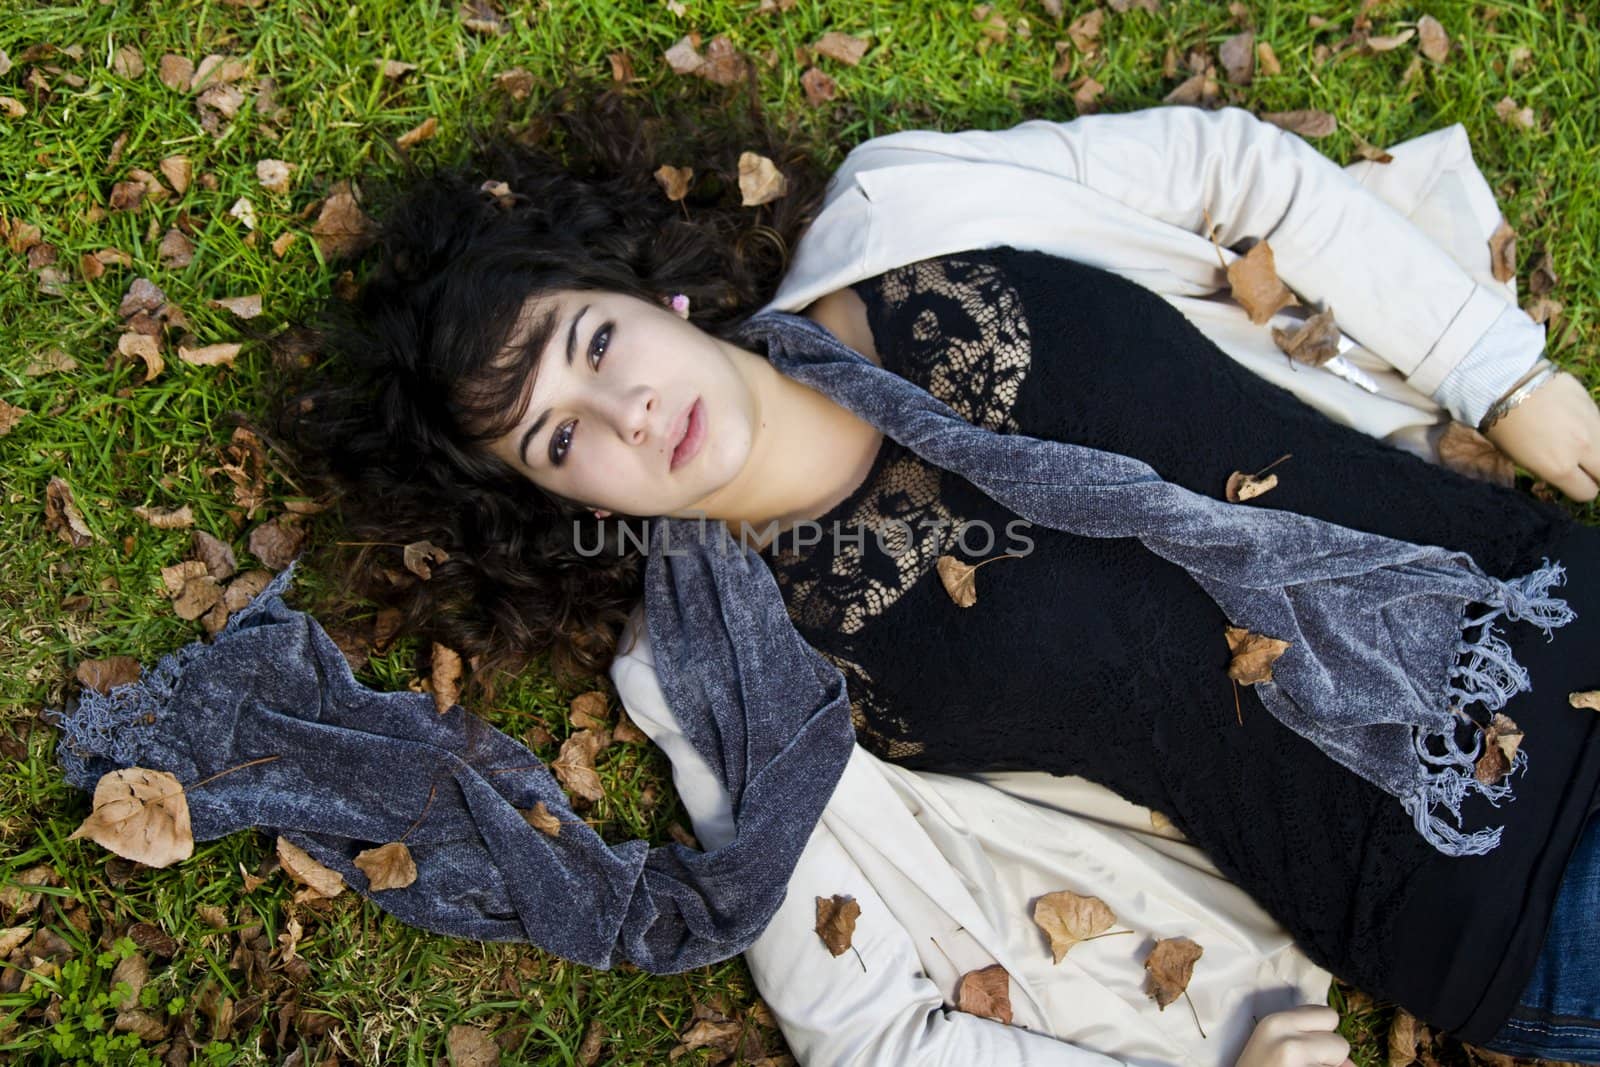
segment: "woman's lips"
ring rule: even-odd
[[[702,401],[698,396],[691,406],[686,419],[687,424],[682,438],[672,453],[669,470],[674,470],[694,457],[698,451],[705,437],[705,415]]]

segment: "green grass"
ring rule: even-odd
[[[1004,126],[1028,117],[1072,118],[1072,92],[1050,73],[1066,31],[1036,1],[995,3],[1010,33],[988,47],[968,4],[801,0],[787,13],[756,15],[757,0],[685,0],[682,17],[657,1],[511,4],[503,36],[465,31],[452,5],[396,0],[347,3],[269,0],[256,9],[201,2],[11,3],[0,22],[0,46],[16,61],[32,45],[82,48],[0,74],[0,94],[23,101],[27,116],[0,120],[0,216],[38,226],[68,276],[59,294],[44,293],[22,256],[0,251],[0,399],[29,413],[0,444],[0,837],[0,888],[41,864],[53,874],[38,909],[20,917],[0,902],[0,926],[48,924],[73,946],[72,965],[0,994],[0,1059],[140,1062],[129,1049],[106,1047],[115,940],[133,922],[153,923],[177,942],[171,960],[154,959],[146,1007],[219,1062],[275,1062],[299,1047],[306,1061],[434,1062],[452,1025],[469,1023],[495,1033],[511,1062],[571,1064],[592,1021],[605,1027],[605,1063],[663,1063],[699,1005],[715,1000],[740,1017],[754,1012],[753,985],[739,961],[674,977],[586,970],[525,947],[476,945],[417,934],[348,894],[324,906],[294,905],[265,835],[241,834],[205,845],[177,869],[125,871],[93,844],[66,841],[88,805],[62,782],[39,711],[71,700],[78,661],[122,653],[147,661],[201,635],[199,624],[178,620],[162,592],[159,570],[187,555],[188,532],[153,530],[131,508],[190,504],[200,527],[244,550],[249,529],[301,491],[280,474],[269,478],[270,506],[252,521],[237,512],[218,467],[237,412],[255,411],[267,352],[252,342],[233,368],[191,368],[169,353],[166,371],[148,384],[116,351],[119,301],[134,276],[149,277],[183,308],[200,343],[240,339],[240,326],[208,300],[260,292],[268,329],[298,320],[329,291],[337,271],[320,261],[303,215],[338,178],[376,180],[397,170],[395,138],[432,115],[441,133],[413,151],[418,158],[457,158],[467,120],[518,111],[493,88],[493,75],[521,65],[545,88],[607,73],[607,53],[626,51],[641,77],[629,91],[666,98],[682,87],[660,56],[683,33],[724,34],[758,62],[761,100],[831,165],[863,138],[908,127]],[[1449,59],[1404,78],[1416,46],[1319,65],[1315,48],[1342,40],[1358,6],[1345,0],[1254,1],[1243,6],[1284,69],[1237,92],[1237,102],[1258,111],[1326,108],[1342,127],[1318,146],[1341,163],[1356,157],[1352,131],[1381,146],[1460,121],[1520,238],[1523,279],[1541,246],[1552,254],[1567,315],[1553,354],[1594,384],[1600,285],[1600,30],[1585,1],[1382,3],[1373,10],[1374,33],[1395,33],[1426,12],[1442,20],[1456,45]],[[1167,0],[1161,13],[1107,14],[1100,58],[1076,62],[1066,81],[1088,72],[1106,86],[1107,111],[1154,105],[1181,79],[1162,75],[1164,53],[1214,48],[1240,28],[1225,3]],[[257,115],[249,99],[219,138],[202,128],[190,97],[162,87],[155,68],[163,53],[244,55],[277,83],[278,116]],[[683,820],[659,754],[615,745],[601,759],[609,798],[592,813],[607,836],[665,839],[668,824]],[[216,183],[93,222],[116,180],[179,152]],[[564,737],[566,693],[534,671],[474,710],[523,737],[536,722]],[[874,46],[858,68],[822,59],[841,96],[821,109],[807,106],[794,51],[831,29],[870,37]],[[68,481],[95,540],[73,549],[44,527],[44,487],[53,475]],[[275,948],[292,915],[303,925],[302,968],[286,968],[274,952],[263,980],[229,963],[242,939]],[[1387,1012],[1339,993],[1362,1067],[1381,1061]],[[417,650],[404,642],[362,673],[369,685],[398,689],[410,678]],[[156,255],[161,235],[183,214],[194,226],[194,262],[169,270]],[[258,187],[254,163],[263,157],[296,163],[290,192],[275,196]],[[134,259],[93,281],[78,275],[79,256],[109,246]],[[1512,128],[1494,113],[1502,96],[1535,108],[1536,129]],[[132,80],[112,72],[109,58],[124,44],[139,50],[147,70]],[[29,377],[23,369],[53,348],[72,356],[77,369]],[[227,210],[242,195],[255,202],[259,235],[253,243]],[[398,83],[382,79],[374,60],[414,62],[419,70]],[[48,66],[49,97],[36,99],[23,82],[32,67]],[[725,91],[696,82],[690,95],[714,107]],[[284,232],[303,234],[281,259],[268,246]],[[317,575],[305,576],[311,602],[328,591]],[[201,918],[205,906],[221,908],[222,931]],[[246,893],[241,868],[267,880]],[[106,159],[124,134],[120,162]],[[1068,20],[1090,5],[1068,2]]]

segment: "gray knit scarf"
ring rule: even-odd
[[[634,841],[609,846],[570,808],[558,783],[527,748],[456,706],[440,716],[426,693],[372,691],[359,683],[320,624],[281,601],[295,569],[290,566],[209,644],[194,641],[107,696],[87,691],[72,711],[52,713],[64,732],[58,749],[70,781],[87,790],[110,768],[134,765],[173,772],[185,784],[195,838],[206,841],[251,826],[286,835],[402,921],[456,937],[528,941],[578,962],[605,968],[621,957],[658,973],[688,969],[742,952],[765,927],[852,750],[848,697],[841,674],[798,636],[767,565],[717,524],[673,519],[653,522],[644,597],[657,672],[673,714],[731,797],[736,839],[711,853]],[[1425,838],[1447,855],[1481,854],[1498,844],[1498,828],[1460,829],[1459,804],[1472,791],[1503,799],[1510,785],[1478,783],[1472,768],[1481,743],[1458,709],[1475,701],[1492,710],[1529,684],[1492,622],[1528,619],[1548,631],[1574,617],[1547,589],[1563,579],[1558,563],[1508,583],[1485,576],[1466,554],[1413,545],[1278,511],[1222,503],[1164,482],[1147,464],[1116,454],[974,427],[920,387],[870,363],[805,318],[774,312],[749,320],[738,340],[766,352],[775,368],[833,398],[930,462],[959,474],[1028,521],[1089,536],[1133,537],[1189,571],[1236,625],[1291,642],[1259,694],[1275,716],[1345,766],[1399,798]],[[404,838],[419,871],[411,886],[372,892],[353,859],[362,849]],[[562,821],[557,837],[536,830],[522,814],[541,801]]]

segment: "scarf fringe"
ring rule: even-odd
[[[1498,619],[1532,622],[1552,640],[1551,630],[1575,620],[1576,614],[1563,599],[1549,595],[1550,589],[1566,584],[1565,568],[1545,557],[1540,567],[1517,579],[1496,583],[1496,597],[1485,605],[1490,609],[1476,618],[1463,618],[1462,631],[1482,627],[1476,639],[1457,643],[1458,658],[1451,670],[1445,695],[1453,710],[1464,719],[1460,709],[1473,702],[1491,713],[1500,710],[1515,693],[1532,689],[1528,673],[1515,659],[1512,650],[1493,624]],[[1524,772],[1528,756],[1520,749],[1514,754],[1510,771],[1498,783],[1485,783],[1476,778],[1476,763],[1482,752],[1483,733],[1475,729],[1470,752],[1462,745],[1458,730],[1416,734],[1415,748],[1424,766],[1423,781],[1417,793],[1401,800],[1419,833],[1440,851],[1450,856],[1481,855],[1493,849],[1500,841],[1501,827],[1462,834],[1460,805],[1471,795],[1483,795],[1494,807],[1512,797],[1511,778]]]

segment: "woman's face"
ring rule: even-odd
[[[545,489],[593,508],[636,516],[704,514],[710,497],[734,480],[750,456],[756,415],[755,396],[741,358],[759,359],[709,335],[665,307],[629,296],[594,289],[546,293],[528,300],[508,343],[519,348],[548,315],[553,325],[535,363],[528,407],[514,429],[489,445],[493,453]]]

